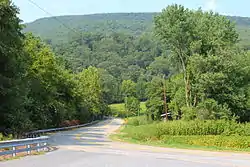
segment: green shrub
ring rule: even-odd
[[[112,104],[108,107],[110,107],[112,116],[122,118],[128,117],[135,116],[133,112],[127,113],[129,112],[126,112],[125,108],[125,104],[123,103],[119,103],[121,104]],[[140,105],[140,110],[141,108],[140,115],[145,113],[146,108],[145,103],[146,102],[141,102]],[[136,114],[138,114],[137,112]]]
[[[13,139],[13,137],[14,136],[10,135],[6,137],[1,133],[0,134],[0,141],[9,140]]]
[[[145,116],[133,117],[129,118],[128,121],[127,125],[137,126],[141,125],[145,125],[149,124],[153,122],[152,120],[146,119],[148,118],[144,115]]]
[[[122,104],[111,104],[110,107],[112,115],[112,116],[116,117],[125,118],[127,116],[127,112],[125,111],[125,107],[124,103],[120,103]]]
[[[136,116],[140,110],[140,101],[135,97],[132,96],[130,97],[125,98],[125,108],[126,110],[129,114],[130,115]]]

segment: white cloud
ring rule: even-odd
[[[215,11],[217,6],[217,0],[206,0],[205,5],[205,10],[210,10]]]

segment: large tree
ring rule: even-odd
[[[172,5],[163,10],[162,13],[155,18],[155,31],[157,36],[168,46],[172,53],[171,55],[176,59],[177,64],[182,72],[184,77],[185,86],[186,106],[193,106],[192,98],[191,85],[192,85],[188,69],[188,65],[190,57],[195,54],[199,54],[205,57],[209,54],[216,54],[222,50],[226,50],[235,44],[238,40],[238,35],[233,24],[223,16],[212,12],[204,12],[200,9],[196,11],[190,10],[180,5]]]
[[[19,125],[18,129],[26,129],[25,125],[21,123],[26,121],[26,117],[24,113],[24,109],[26,90],[25,72],[26,59],[22,48],[23,44],[22,40],[24,36],[22,35],[21,30],[20,20],[17,16],[19,10],[13,5],[11,1],[7,0],[2,0],[0,3],[0,51],[0,121],[0,127],[6,128],[10,128],[16,125]]]

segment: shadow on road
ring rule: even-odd
[[[111,123],[111,120],[108,120],[103,122],[90,126],[92,127],[86,127],[70,131],[66,131],[57,133],[51,136],[50,137],[49,142],[51,146],[70,146],[68,145],[74,146],[72,145],[79,146],[102,146],[107,145],[111,142],[105,137],[105,133],[106,135],[105,128],[102,127],[104,126]]]

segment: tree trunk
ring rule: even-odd
[[[185,85],[185,92],[186,104],[188,108],[190,106],[189,99],[189,82],[186,68],[186,64],[185,63],[182,54],[183,56],[181,49],[179,49],[179,53],[177,53],[180,59],[180,61],[182,66],[184,77],[183,77]]]
[[[195,107],[197,104],[197,95],[195,93],[193,106]]]
[[[165,78],[165,74],[163,77],[163,87],[164,101],[164,109],[166,116],[166,122],[168,119],[168,109],[166,95],[166,87]]]

